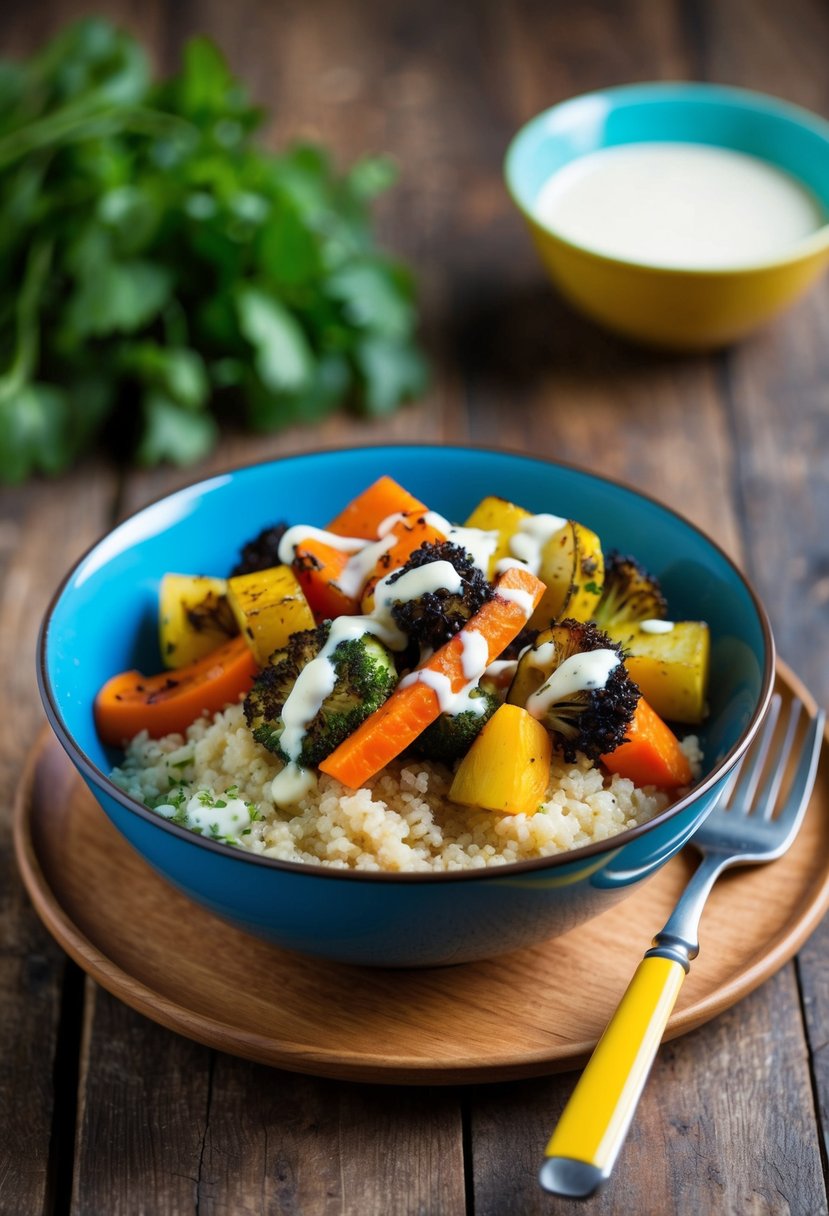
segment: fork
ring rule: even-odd
[[[782,701],[775,693],[756,742],[736,766],[714,808],[691,840],[703,857],[662,931],[655,936],[576,1086],[549,1141],[539,1176],[540,1186],[553,1194],[585,1199],[609,1179],[683,981],[699,951],[698,928],[703,907],[716,879],[728,867],[778,859],[791,845],[803,819],[816,776],[825,719],[822,709],[809,718],[801,742],[795,745],[804,705],[794,697],[782,739],[775,738]],[[794,763],[790,787],[775,815],[783,780]]]

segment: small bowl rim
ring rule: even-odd
[[[279,871],[351,882],[425,884],[510,879],[513,875],[577,864],[603,853],[611,854],[656,827],[662,826],[709,792],[730,771],[749,746],[764,717],[773,692],[776,652],[769,617],[751,582],[720,545],[686,517],[657,498],[619,479],[608,477],[574,463],[533,456],[517,450],[470,444],[385,443],[376,445],[335,446],[289,453],[266,460],[228,466],[156,497],[122,518],[87,547],[72,565],[51,597],[41,623],[36,648],[38,689],[49,724],[77,769],[121,806],[149,824],[195,848],[206,849],[233,860]],[[81,565],[113,533],[166,500],[172,500],[214,480],[292,461],[311,460],[320,455],[394,453],[435,450],[511,457],[575,473],[626,492],[659,508],[696,534],[719,554],[749,594],[760,624],[766,651],[758,704],[739,740],[709,773],[686,794],[649,821],[602,840],[556,854],[496,866],[452,871],[369,871],[334,868],[322,864],[289,861],[266,856],[201,836],[164,818],[128,794],[88,758],[65,723],[52,688],[46,661],[50,624],[59,599]]]
[[[520,127],[508,144],[503,163],[504,181],[513,203],[531,225],[572,251],[606,265],[663,276],[683,276],[706,279],[723,279],[762,273],[794,266],[812,259],[829,249],[829,207],[825,222],[814,232],[799,239],[787,253],[760,261],[713,267],[685,267],[644,261],[607,254],[565,237],[546,221],[542,221],[516,182],[518,160],[523,142],[554,113],[583,103],[593,98],[634,99],[638,93],[643,102],[659,105],[670,99],[672,93],[696,94],[696,101],[715,101],[769,116],[787,117],[822,138],[829,153],[829,122],[817,114],[796,104],[756,90],[708,82],[673,80],[634,83],[593,90],[566,98],[539,112]],[[656,142],[648,140],[633,140],[619,146]],[[796,181],[801,180],[780,165],[774,165]],[[710,146],[730,148],[728,144]]]

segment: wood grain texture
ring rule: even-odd
[[[474,1210],[478,1216],[499,1216],[504,1212],[521,1212],[523,1216],[572,1216],[579,1211],[591,1216],[635,1213],[639,1216],[699,1216],[703,1213],[809,1216],[826,1211],[818,1141],[810,1110],[810,1079],[799,1027],[799,1000],[791,969],[780,973],[763,989],[704,1029],[663,1046],[610,1184],[604,1192],[582,1203],[550,1197],[534,1181],[544,1148],[574,1082],[538,1081],[476,1091],[472,1104]],[[505,1143],[504,1125],[515,1130]]]
[[[0,1213],[37,1211],[52,1200],[58,1157],[71,1150],[61,1135],[62,1122],[55,1106],[55,1079],[63,1079],[55,1064],[67,963],[36,919],[15,870],[11,844],[11,799],[28,747],[42,722],[35,684],[35,644],[41,617],[68,561],[82,552],[108,525],[113,492],[113,479],[101,466],[91,466],[59,486],[35,483],[21,490],[0,492],[0,665],[5,709],[0,718],[0,911],[0,1128]]]

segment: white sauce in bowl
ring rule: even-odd
[[[818,200],[799,180],[761,159],[725,148],[691,143],[656,142],[622,145],[587,154],[556,171],[541,188],[533,208],[536,219],[566,240],[601,254],[645,264],[692,270],[734,268],[782,257],[799,241],[817,231],[828,219]]]

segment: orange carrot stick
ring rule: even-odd
[[[415,680],[395,690],[387,701],[371,715],[320,764],[320,769],[355,790],[404,750],[442,712],[438,693],[423,680]],[[493,661],[523,628],[545,590],[544,585],[527,569],[514,567],[507,570],[496,583],[496,593],[467,623],[464,628],[416,670],[447,679],[450,692],[457,693],[468,683],[469,677],[464,671],[464,636],[476,632],[486,639],[488,662]]]
[[[426,506],[412,495],[389,476],[382,476],[353,500],[327,526],[326,530],[339,535],[372,540],[377,539],[379,525],[392,514],[426,511]]]
[[[631,779],[636,786],[653,785],[668,789],[690,784],[692,777],[690,764],[675,735],[644,699],[640,698],[633,720],[626,733],[626,741],[600,759],[608,770]]]
[[[181,733],[204,712],[218,712],[247,692],[258,669],[253,654],[241,635],[229,641],[193,663],[174,671],[148,677],[134,670],[114,675],[102,688],[95,699],[94,714],[98,734],[105,744],[120,746],[146,728],[153,739],[171,733]]]

